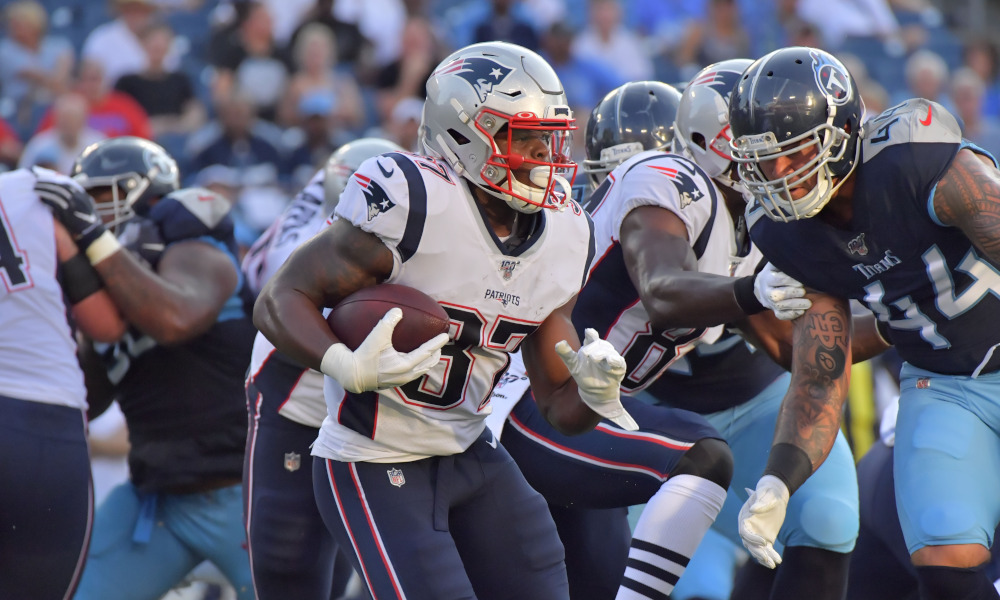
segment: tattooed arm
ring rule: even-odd
[[[775,448],[782,447],[784,451],[772,452],[765,474],[772,474],[783,480],[792,492],[822,464],[832,448],[841,424],[842,410],[847,394],[851,361],[851,313],[848,301],[827,295],[811,293],[812,307],[801,317],[794,322],[792,358],[792,380],[780,408],[773,444]]]
[[[933,199],[933,209],[940,222],[960,228],[983,255],[994,265],[1000,265],[1000,172],[987,157],[966,149],[960,151],[938,184]]]

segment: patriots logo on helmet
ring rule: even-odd
[[[395,203],[390,200],[386,192],[379,184],[367,177],[355,172],[355,180],[363,189],[367,204],[369,221],[394,207]]]
[[[680,200],[680,208],[684,208],[694,202],[696,202],[704,197],[704,193],[700,190],[692,177],[686,173],[675,168],[662,166],[651,166],[649,167],[667,176],[672,182],[677,189]]]
[[[471,85],[478,95],[480,102],[485,102],[488,95],[492,92],[494,87],[504,80],[514,69],[503,65],[493,59],[482,57],[458,58],[442,68],[433,75],[446,75],[453,74],[459,76]]]
[[[827,55],[814,51],[810,51],[816,84],[823,93],[829,98],[831,103],[838,106],[844,105],[852,99],[853,94],[850,81],[850,77],[845,67],[838,61]]]
[[[689,86],[705,86],[717,88],[719,93],[724,97],[728,96],[735,87],[738,80],[743,73],[731,70],[717,70],[704,73],[690,82]]]
[[[847,244],[847,248],[851,253],[855,253],[861,256],[866,256],[869,252],[868,248],[865,242],[865,233],[861,233],[860,235],[850,240]]]

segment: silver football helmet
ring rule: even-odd
[[[571,183],[577,171],[571,157],[571,133],[576,127],[561,84],[553,68],[536,53],[517,45],[503,42],[488,42],[471,45],[452,53],[437,67],[428,80],[420,134],[421,144],[428,154],[443,159],[459,174],[487,193],[503,200],[519,212],[532,213],[544,208],[563,209],[571,197]],[[508,149],[519,136],[540,136],[547,142],[548,152],[546,158],[501,152],[495,138],[499,134],[505,137]],[[529,165],[531,186],[517,180],[512,172]]]
[[[323,206],[324,214],[330,215],[336,206],[350,178],[366,159],[382,154],[393,152],[401,152],[405,150],[395,143],[381,138],[368,137],[357,139],[338,148],[328,159],[324,167],[324,202]]]
[[[695,75],[682,92],[674,128],[673,152],[690,158],[717,182],[742,193],[745,188],[731,177],[733,163],[730,148],[729,99],[743,72],[753,61],[749,59],[730,59],[707,66]]]

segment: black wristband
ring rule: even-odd
[[[805,451],[791,443],[778,443],[771,448],[764,475],[772,475],[783,481],[788,488],[790,494],[794,493],[810,476],[813,471],[811,461]]]
[[[739,307],[743,310],[746,315],[751,315],[761,312],[766,309],[758,300],[754,293],[754,284],[755,276],[746,276],[736,280],[734,284],[734,297]]]
[[[103,282],[85,254],[80,252],[68,260],[60,264],[60,283],[64,293],[72,306],[99,291],[103,286]]]

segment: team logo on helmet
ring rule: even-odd
[[[504,80],[514,70],[491,59],[482,57],[457,58],[439,70],[433,75],[457,75],[470,84],[478,95],[480,102],[485,102],[488,95],[492,92],[494,87]]]
[[[169,182],[175,177],[174,166],[168,157],[161,152],[154,151],[150,149],[146,149],[143,153],[143,159],[148,171],[154,180],[162,182]]]
[[[816,85],[829,98],[831,103],[838,106],[844,105],[852,99],[853,94],[848,72],[842,64],[831,56],[814,51],[810,51]]]
[[[355,172],[355,180],[363,189],[367,204],[368,209],[368,213],[367,217],[369,221],[394,207],[395,203],[391,201],[383,188],[370,178]]]
[[[855,253],[861,256],[866,256],[869,252],[868,248],[865,242],[865,233],[861,233],[860,235],[850,240],[847,245],[848,250],[852,253]]]
[[[717,88],[717,92],[724,97],[728,96],[736,86],[738,79],[743,73],[731,70],[717,70],[703,73],[695,79],[691,81],[690,86],[704,86]]]

